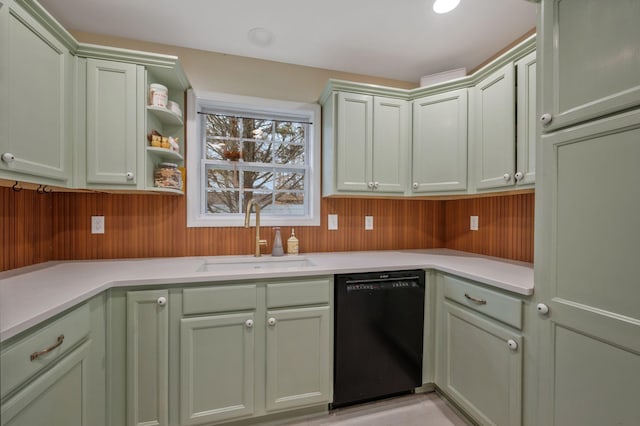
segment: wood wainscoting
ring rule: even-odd
[[[253,230],[240,227],[220,228],[186,228],[186,197],[142,194],[69,193],[39,194],[31,190],[16,192],[3,186],[0,190],[0,235],[1,239],[0,270],[9,270],[50,260],[72,260],[246,254],[253,253]],[[327,198],[321,201],[321,227],[296,227],[301,252],[416,249],[442,247],[530,262],[533,258],[533,237],[534,193],[456,200],[430,200],[350,199]],[[105,234],[91,235],[90,218],[93,214],[105,216]],[[327,231],[327,214],[337,214],[339,218],[339,231]],[[469,231],[469,215],[479,215],[480,231]],[[367,214],[374,217],[374,231],[364,231],[364,218]],[[266,226],[261,234],[269,243],[268,253],[273,239],[273,230]],[[282,227],[283,241],[289,237],[290,227]]]

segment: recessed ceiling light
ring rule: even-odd
[[[447,13],[451,11],[457,7],[461,0],[436,0],[433,5],[433,9],[435,13],[442,14]]]
[[[250,42],[257,46],[262,47],[266,47],[272,44],[274,37],[273,33],[269,30],[261,27],[256,27],[249,30],[248,35]]]

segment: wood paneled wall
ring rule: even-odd
[[[444,212],[446,223],[444,239],[447,248],[533,263],[534,234],[534,193],[513,195],[457,200],[450,200],[445,202]],[[471,215],[479,217],[479,231],[469,231]]]
[[[1,239],[0,270],[7,270],[51,260],[132,258],[178,256],[196,256],[252,253],[253,228],[187,228],[185,197],[174,196],[83,193],[38,194],[27,190],[17,193],[9,188],[0,187],[0,235]],[[529,262],[533,261],[533,232],[534,194],[515,195],[446,201],[343,199],[323,199],[321,203],[321,227],[295,227],[302,252],[384,250],[443,247]],[[93,235],[89,232],[91,215],[105,215],[105,235]],[[339,231],[327,231],[327,214],[337,214],[339,218]],[[374,231],[364,231],[364,215],[374,215]],[[479,216],[479,231],[469,231],[469,218],[472,214]],[[266,226],[261,234],[268,240],[270,250],[274,232]],[[282,232],[284,241],[290,235],[290,229],[286,226]]]
[[[40,194],[35,191],[24,189],[18,192],[6,187],[0,187],[0,271],[18,268],[50,260],[52,256],[51,238],[52,234],[52,206],[53,194]]]
[[[58,193],[53,198],[53,229],[52,242],[54,259],[103,259],[141,257],[196,256],[253,253],[253,230],[240,227],[218,228],[186,228],[186,197],[143,195],[90,194]],[[323,199],[321,205],[321,227],[296,227],[301,252],[346,251],[442,247],[444,231],[443,205],[438,201],[338,199]],[[105,215],[105,235],[90,234],[90,219],[92,215]],[[326,220],[329,213],[339,215],[339,231],[328,231]],[[263,227],[260,235],[270,243],[266,252],[270,251],[274,231],[269,227]],[[374,231],[364,231],[364,215],[374,215]],[[285,227],[282,233],[284,241],[290,235],[290,227]]]

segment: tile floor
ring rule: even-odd
[[[327,414],[311,417],[301,421],[286,424],[286,426],[417,426],[467,426],[471,424],[454,410],[447,401],[439,397],[435,392],[431,392],[391,398],[364,404],[336,409]]]

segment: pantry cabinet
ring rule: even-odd
[[[524,348],[522,308],[523,303],[519,298],[501,293],[467,280],[446,274],[437,274],[438,288],[436,346],[437,350],[435,382],[449,398],[455,402],[478,423],[515,426],[522,424],[523,410],[523,358]]]
[[[38,5],[23,6],[20,2],[10,0],[1,2],[0,16],[0,178],[57,186],[70,186],[72,173],[73,99],[74,71],[72,53],[74,40],[67,32],[33,13],[33,8],[41,10]]]
[[[635,168],[640,155],[640,57],[637,50],[640,40],[636,19],[640,12],[640,3],[632,1],[572,1],[542,0],[538,26],[540,31],[539,80],[542,112],[548,115],[539,142],[539,172],[544,176],[536,196],[536,229],[535,268],[540,342],[538,354],[540,365],[538,385],[540,424],[551,425],[579,424],[585,426],[606,424],[633,425],[640,419],[640,374],[640,311],[637,305],[640,295],[637,277],[637,248],[640,241],[637,219],[640,215],[640,193]]]
[[[325,195],[348,194],[372,195],[379,194],[402,194],[406,188],[410,131],[409,105],[407,100],[342,92],[336,92],[331,95],[330,105],[325,103],[323,151],[325,168],[323,190]]]
[[[637,26],[637,19],[640,14],[640,3],[632,1],[603,2],[596,0],[577,1],[554,0],[541,2],[538,28],[545,28],[540,33],[539,46],[543,59],[545,80],[542,89],[543,98],[540,111],[543,132],[551,131],[640,105],[640,56],[636,48],[640,43],[640,33]]]
[[[465,88],[417,99],[412,102],[413,114],[412,163],[412,184],[411,189],[414,194],[434,192],[467,190],[467,89]]]

